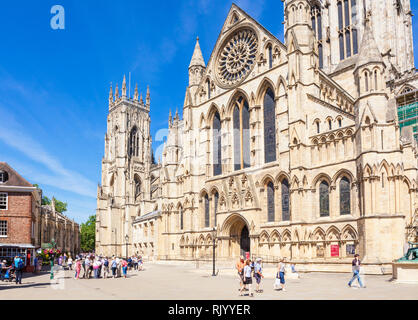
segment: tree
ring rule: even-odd
[[[55,200],[55,210],[60,213],[63,213],[67,211],[67,206],[68,204],[56,199]]]
[[[42,199],[42,205],[50,205],[51,203],[51,201],[47,196],[43,196]]]
[[[87,252],[89,252],[94,251],[95,247],[95,237],[96,231],[95,227],[96,217],[97,216],[93,215],[91,216],[90,216],[87,222],[81,224],[81,247],[82,251]]]

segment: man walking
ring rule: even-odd
[[[23,260],[18,256],[16,256],[14,260],[14,264],[16,272],[16,284],[22,284],[22,276],[24,265]]]
[[[361,288],[365,288],[365,285],[364,287],[360,277],[360,268],[361,262],[359,258],[359,254],[355,254],[354,259],[352,262],[353,278],[349,281],[348,286],[351,287],[352,283],[357,279],[359,284]]]
[[[261,258],[257,258],[256,262],[254,266],[254,276],[256,280],[256,292],[259,293],[263,292],[264,291],[260,289],[260,283],[262,278],[264,278],[263,274],[262,273],[262,268],[261,264],[262,260]]]

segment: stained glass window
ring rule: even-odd
[[[268,49],[269,59],[269,68],[271,69],[273,65],[273,61],[272,50],[272,46],[270,45]]]
[[[247,101],[241,96],[237,101],[234,108],[233,117],[233,126],[234,130],[233,134],[234,138],[234,170],[239,170],[250,167],[250,126],[249,122],[250,118],[249,106]]]
[[[214,218],[215,228],[217,224],[217,218],[218,208],[219,194],[216,192],[214,195]]]
[[[268,222],[273,222],[275,219],[275,210],[274,191],[274,186],[272,182],[269,182],[267,186],[267,204],[268,218]]]
[[[320,194],[319,193],[320,199],[320,216],[322,217],[329,216],[329,185],[326,181],[322,181],[319,188]]]
[[[351,213],[350,202],[351,198],[350,191],[350,184],[349,180],[345,177],[343,177],[340,182],[340,214],[342,215]]]
[[[340,60],[343,60],[354,55],[358,53],[358,33],[355,27],[357,20],[357,6],[355,0],[341,0],[337,2],[338,10],[338,31],[339,35],[340,55]]]
[[[275,107],[274,94],[272,90],[268,88],[265,95],[264,100],[264,145],[265,159],[265,163],[269,163],[275,161],[276,161],[276,139],[275,116]]]
[[[204,198],[204,202],[205,218],[205,227],[209,227],[210,223],[210,219],[209,202],[209,198],[207,194],[206,194]]]
[[[282,199],[282,220],[285,221],[289,221],[290,219],[289,200],[289,184],[287,179],[284,179],[281,184],[281,188],[282,194],[281,193]]]
[[[234,169],[236,170],[240,170],[241,168],[241,139],[240,134],[241,136],[240,129],[240,111],[238,106],[235,106],[233,114],[233,124],[234,132],[233,130],[234,140]]]
[[[222,173],[222,157],[221,136],[221,124],[220,117],[218,112],[216,112],[214,116],[213,123],[213,172],[214,176],[221,175]]]
[[[180,221],[180,229],[183,230],[184,226],[184,219],[182,207],[179,207]]]
[[[312,28],[316,37],[318,41],[319,61],[319,67],[323,69],[323,47],[322,40],[323,36],[322,23],[321,9],[318,5],[314,5],[316,6],[312,7],[311,14],[312,24]]]

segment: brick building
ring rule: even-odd
[[[5,162],[0,162],[0,259],[10,262],[16,255],[20,255],[25,258],[25,264],[28,266],[33,265],[33,258],[37,250],[41,248],[43,243],[48,243],[54,238],[57,243],[57,248],[72,254],[78,253],[80,246],[79,225],[65,216],[57,212],[49,206],[42,206],[42,190],[34,186],[26,180]]]

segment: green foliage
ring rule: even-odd
[[[55,200],[55,210],[60,213],[63,213],[67,211],[67,206],[68,204],[56,199]]]
[[[42,205],[49,205],[51,204],[51,200],[49,198],[45,196],[43,196],[42,199]]]
[[[89,252],[94,251],[95,247],[95,236],[96,232],[95,227],[96,217],[97,216],[94,215],[90,216],[87,222],[81,224],[81,247],[82,251],[87,252]]]

